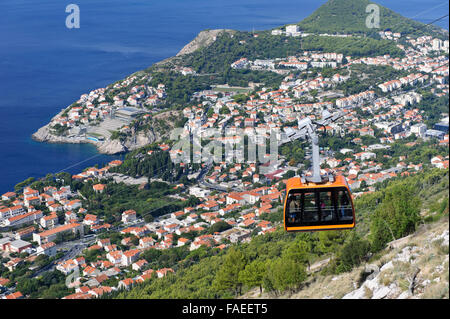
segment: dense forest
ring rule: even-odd
[[[390,66],[370,66],[363,64],[354,64],[350,66],[351,74],[349,79],[343,83],[337,85],[336,89],[342,90],[345,96],[355,94],[367,90],[374,90],[378,96],[383,96],[384,94],[378,86],[379,83],[382,83],[390,79],[399,78],[408,74],[406,71],[398,71]]]
[[[441,121],[442,113],[448,113],[449,109],[449,98],[448,94],[438,97],[431,93],[424,90],[416,91],[422,95],[422,101],[417,107],[424,112],[425,124],[430,127]]]
[[[127,154],[122,165],[111,169],[110,171],[125,174],[134,177],[139,177],[143,176],[151,178],[158,178],[160,177],[165,180],[171,179],[176,181],[176,177],[179,175],[178,170],[182,171],[182,169],[171,161],[169,153],[161,150],[156,150],[150,156],[141,150],[137,150]],[[173,170],[177,171],[175,175],[172,174]]]

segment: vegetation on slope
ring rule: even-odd
[[[390,182],[385,189],[361,197],[356,199],[357,215],[357,228],[350,231],[334,231],[311,233],[287,233],[280,228],[272,233],[255,237],[248,243],[239,243],[226,250],[201,248],[190,252],[186,258],[176,264],[176,274],[171,274],[161,279],[153,278],[128,292],[124,291],[118,293],[113,297],[124,298],[234,298],[254,287],[259,288],[276,295],[289,291],[293,292],[301,288],[308,276],[308,269],[313,262],[327,257],[332,258],[327,267],[322,270],[322,274],[338,274],[350,271],[361,263],[375,257],[393,238],[397,239],[415,231],[418,225],[429,220],[420,214],[422,208],[432,210],[433,220],[448,214],[448,171],[434,170],[419,173],[413,176],[399,178]],[[427,199],[432,193],[444,200],[436,207],[430,204]]]
[[[375,4],[377,3],[367,0],[330,0],[317,9],[315,12],[303,20],[298,24],[304,32],[332,33],[375,33],[381,30],[389,30],[393,32],[406,33],[418,36],[427,34],[438,35],[436,27],[432,26],[426,27],[422,23],[406,18],[391,10],[378,4],[380,11],[379,28],[369,29],[366,25],[366,17],[370,14],[365,11],[369,4]]]

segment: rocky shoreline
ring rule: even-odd
[[[39,142],[56,143],[64,143],[77,144],[88,143],[93,144],[97,149],[99,153],[106,154],[111,154],[109,155],[120,153],[126,151],[122,145],[119,146],[120,142],[114,141],[109,140],[104,142],[97,142],[81,137],[72,137],[58,136],[54,135],[49,132],[49,125],[47,124],[39,129],[39,130],[32,135],[32,139]]]
[[[146,134],[142,133],[137,134],[135,139],[134,135],[123,142],[119,140],[112,140],[108,139],[102,142],[98,142],[82,137],[72,137],[58,136],[54,135],[49,132],[49,125],[47,124],[39,129],[38,131],[32,134],[32,138],[38,142],[57,143],[69,143],[74,144],[89,143],[95,145],[99,153],[110,155],[122,153],[136,149],[152,143],[156,141],[156,137],[151,133]]]

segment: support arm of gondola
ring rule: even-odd
[[[306,128],[309,138],[310,136],[312,147],[312,160],[313,176],[307,180],[316,183],[320,183],[322,180],[320,172],[320,164],[319,143],[319,139],[314,126],[310,118],[306,117],[298,122],[298,126],[300,131]]]
[[[325,111],[323,112],[321,121],[314,122],[308,117],[298,120],[298,129],[297,133],[290,136],[290,140],[294,140],[300,138],[304,138],[305,136],[309,136],[311,140],[312,148],[312,177],[306,177],[307,181],[315,183],[322,183],[322,177],[320,173],[320,163],[319,144],[319,140],[318,136],[316,132],[316,126],[322,126],[324,127],[346,115],[346,113],[340,110],[338,112],[332,113]]]

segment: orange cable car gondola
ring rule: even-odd
[[[287,136],[288,141],[307,136],[311,137],[312,145],[312,176],[305,175],[291,178],[287,181],[284,205],[284,227],[287,232],[308,231],[335,230],[351,229],[355,227],[355,211],[352,197],[351,190],[344,176],[340,175],[334,176],[330,174],[323,176],[320,173],[320,161],[318,137],[315,132],[316,128],[308,117],[298,122],[298,131]],[[324,111],[323,120],[317,124],[322,126],[341,117],[342,113],[334,115]]]
[[[335,180],[322,183],[302,183],[301,177],[293,177],[288,180],[286,186],[286,195],[284,205],[284,227],[287,232],[297,231],[313,231],[350,229],[355,227],[355,213],[351,191],[343,175],[338,175]]]

